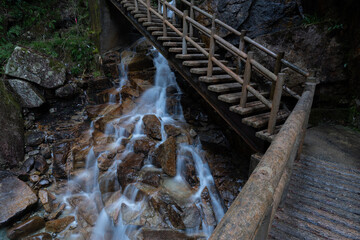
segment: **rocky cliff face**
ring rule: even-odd
[[[17,165],[21,160],[22,162],[24,156],[23,123],[21,112],[21,108],[11,94],[7,91],[3,80],[0,80],[0,124],[1,128],[0,133],[0,169],[5,169],[9,167],[13,167]]]

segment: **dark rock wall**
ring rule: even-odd
[[[5,169],[9,167],[14,167],[18,166],[18,163],[22,161],[24,157],[24,148],[23,129],[24,129],[21,111],[21,108],[17,102],[7,90],[3,80],[0,80],[0,142],[0,169]]]

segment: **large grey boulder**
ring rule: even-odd
[[[32,190],[26,183],[11,175],[6,172],[0,172],[0,198],[1,202],[0,213],[0,226],[5,223],[17,217],[30,207],[36,203],[38,199],[36,195]]]
[[[65,66],[61,63],[57,61],[44,56],[40,55],[29,49],[16,46],[5,68],[5,74],[12,77],[17,78],[24,79],[31,82],[38,84],[43,87],[48,88],[55,88],[63,85],[66,79],[66,75]]]
[[[20,161],[23,161],[24,157],[24,125],[21,112],[21,108],[20,106],[10,92],[5,87],[4,81],[0,80],[0,124],[1,128],[0,133],[0,169],[5,169],[9,167],[14,167],[18,166]]]
[[[41,106],[45,101],[44,97],[41,94],[36,88],[29,83],[25,81],[17,79],[12,79],[8,80],[9,84],[19,97],[21,101],[23,107],[25,107],[32,108]]]

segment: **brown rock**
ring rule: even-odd
[[[156,142],[155,141],[151,139],[146,137],[147,138],[143,138],[136,140],[135,139],[134,148],[134,152],[137,153],[142,153],[146,155],[151,151],[153,150],[156,144]]]
[[[137,173],[141,168],[143,166],[144,158],[145,160],[145,155],[143,154],[129,153],[118,166],[117,170],[118,176],[118,180],[123,189],[130,183],[131,183],[135,182],[137,177]]]
[[[40,176],[36,174],[34,174],[30,176],[30,180],[32,183],[36,183],[40,181]]]
[[[181,134],[181,129],[180,129],[177,127],[173,125],[165,125],[164,127],[165,131],[168,136],[172,136],[175,137]]]
[[[113,164],[116,153],[112,153],[106,152],[100,155],[97,160],[98,162],[98,168],[103,171],[107,171],[109,167]]]
[[[205,221],[208,226],[214,226],[217,224],[215,216],[213,210],[210,197],[209,191],[207,187],[205,187],[201,194],[201,202],[202,200],[201,208],[202,214]]]
[[[162,140],[161,131],[161,123],[159,119],[154,115],[146,115],[142,118],[145,128],[145,133],[150,137],[157,140]]]
[[[34,168],[40,172],[40,173],[44,173],[48,170],[48,166],[45,159],[42,155],[36,155],[35,157],[34,155],[34,160],[35,160],[34,164]]]
[[[66,206],[63,202],[58,208],[47,217],[47,220],[53,220],[59,217],[62,213]]]
[[[175,176],[176,174],[176,156],[177,158],[176,149],[176,142],[174,138],[170,137],[156,149],[154,153],[154,165],[162,168],[164,172],[170,176]]]
[[[36,195],[27,184],[20,180],[15,177],[10,176],[0,179],[0,197],[1,201],[0,220],[0,225],[5,223],[12,218],[21,214],[25,210],[29,207],[36,203],[38,199]]]
[[[58,233],[62,231],[67,228],[68,225],[75,221],[75,217],[73,216],[68,216],[66,217],[46,222],[46,230],[51,232]]]
[[[35,235],[28,237],[22,240],[52,240],[52,236],[48,233],[44,233],[46,232],[42,233],[36,234]]]
[[[70,146],[68,143],[62,143],[55,146],[53,152],[54,152],[53,163],[53,169],[52,167],[54,177],[57,179],[67,179],[67,173],[65,169],[65,166],[67,158],[69,154]]]
[[[37,216],[36,216],[18,224],[17,224],[11,228],[7,231],[7,237],[10,239],[18,239],[22,237],[26,236],[43,228],[44,226],[45,228],[45,222],[41,217]]]
[[[134,89],[129,86],[124,86],[121,90],[121,95],[124,97],[136,97],[136,98],[140,96],[138,95],[140,95],[138,90],[136,89]]]
[[[147,171],[143,173],[141,177],[141,182],[157,188],[158,186],[159,188],[161,178],[160,175],[161,174],[157,171]]]
[[[41,189],[40,191],[39,189],[38,196],[46,212],[51,212],[51,209],[49,196],[47,191]]]
[[[77,196],[69,199],[69,203],[71,204],[73,208],[77,208],[78,213],[86,222],[92,226],[94,226],[96,221],[98,217],[98,210],[95,202],[92,200],[85,196]]]

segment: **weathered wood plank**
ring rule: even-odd
[[[231,93],[220,95],[218,97],[219,100],[228,103],[238,103],[240,100],[242,92],[237,92],[235,93]],[[253,95],[254,94],[248,93],[248,100],[250,101],[252,101],[257,98]],[[259,93],[261,94],[265,97],[267,97],[269,96],[269,92],[263,92]]]
[[[208,69],[206,68],[191,68],[190,71],[191,73],[199,75],[203,75],[206,74]],[[218,67],[214,67],[212,72],[215,74],[220,74],[224,73],[224,70]]]
[[[201,60],[208,59],[206,58],[208,57],[203,54],[177,54],[176,57],[177,59],[188,60]]]
[[[226,83],[222,84],[210,85],[208,86],[208,90],[213,92],[220,93],[232,91],[237,91],[242,89],[242,87],[240,83],[234,82],[236,83]]]
[[[268,113],[264,113],[257,115],[252,116],[245,118],[243,118],[242,121],[243,123],[255,128],[258,129],[262,128],[266,126],[269,120],[270,116],[270,112],[266,112]],[[285,120],[289,115],[289,112],[285,110],[280,110],[277,115],[276,122],[281,122]]]
[[[262,102],[258,101],[255,101],[251,102],[247,102],[244,108],[239,105],[232,106],[228,109],[230,109],[230,111],[237,113],[241,115],[247,115],[258,112],[263,111],[268,109]],[[243,95],[243,92],[242,93]]]
[[[273,134],[269,134],[267,130],[263,130],[256,133],[256,136],[260,138],[261,139],[262,139],[271,143],[272,141],[280,130],[281,129],[282,125],[277,125],[279,126],[276,126]]]

